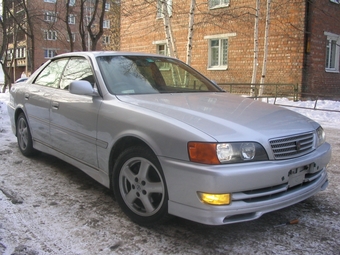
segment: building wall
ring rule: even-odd
[[[308,9],[309,10],[308,25],[308,30],[310,31],[308,39],[310,46],[306,56],[306,69],[304,83],[304,92],[316,94],[326,94],[331,95],[338,94],[338,98],[340,95],[340,75],[339,71],[331,72],[326,71],[325,67],[326,59],[326,55],[327,37],[324,32],[332,33],[340,36],[340,5],[327,0],[322,1],[312,1]],[[339,57],[338,59],[338,65],[339,63]]]
[[[27,61],[26,65],[16,65],[11,72],[13,77],[13,81],[20,77],[22,72],[25,71],[28,75],[33,72],[49,59],[50,57],[45,55],[45,50],[50,49],[56,55],[71,51],[71,46],[68,40],[68,34],[66,28],[66,0],[51,0],[47,1],[41,0],[31,0],[27,1],[30,20],[32,23],[34,39],[34,43],[32,45],[32,40],[28,37],[25,36],[17,41],[17,46],[25,47],[27,51],[27,60],[34,59],[34,67],[29,65],[30,61]],[[110,3],[110,8],[105,13],[105,20],[110,19],[110,28],[104,28],[104,33],[98,42],[96,50],[109,49],[117,49],[117,45],[120,41],[115,39],[113,43],[109,44],[103,43],[103,36],[108,35],[112,37],[115,36],[112,32],[119,34],[119,12],[117,12],[119,6],[116,1],[107,0],[107,3]],[[70,24],[71,31],[75,33],[74,51],[79,51],[83,50],[81,43],[81,37],[79,32],[80,10],[80,1],[74,0],[75,4],[70,8],[70,14],[75,14],[75,24]],[[56,31],[57,35],[57,40],[47,40],[44,36],[44,31],[51,30]],[[46,21],[44,15],[47,11],[56,13],[57,16],[55,21]],[[93,25],[98,29],[98,22],[99,18],[98,17]],[[21,5],[17,4],[15,8],[22,9]],[[88,1],[86,6],[91,7],[90,1]],[[12,43],[9,48],[13,50],[14,44]],[[86,42],[86,46],[89,46],[88,42]],[[24,63],[22,58],[20,63]],[[26,12],[20,12],[21,14]],[[84,15],[87,15],[86,11]]]
[[[207,0],[197,0],[195,19],[191,65],[203,73],[209,78],[219,83],[251,83],[254,57],[254,15],[255,1],[243,0],[230,0],[230,7],[209,10]],[[274,1],[272,5],[268,56],[267,67],[266,83],[292,83],[302,85],[302,72],[304,61],[303,55],[305,48],[305,38],[304,34],[306,5],[304,1],[294,0]],[[165,34],[162,19],[156,19],[156,2],[147,6],[142,4],[143,0],[127,0],[122,2],[121,33],[121,50],[128,51],[147,52],[156,53],[156,47],[155,42],[165,40]],[[190,1],[173,0],[173,8],[171,22],[178,53],[178,58],[186,62],[186,47],[187,39]],[[207,36],[236,33],[228,39],[228,70],[208,70],[208,43]],[[259,62],[256,82],[260,81],[262,67],[266,1],[261,0],[261,6],[259,34]]]

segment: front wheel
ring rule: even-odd
[[[33,148],[33,143],[31,134],[29,126],[26,118],[24,114],[22,113],[21,113],[18,118],[16,124],[16,132],[18,144],[20,150],[22,154],[28,157],[34,155],[38,152]]]
[[[115,165],[113,175],[114,191],[117,201],[122,209],[131,220],[141,225],[150,225],[161,222],[168,218],[168,197],[165,179],[161,166],[153,152],[143,147],[138,146],[127,149],[119,156]]]

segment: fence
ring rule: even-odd
[[[218,84],[221,88],[230,93],[237,94],[257,99],[258,98],[278,98],[282,97],[289,98],[295,101],[298,100],[298,84],[260,84],[238,83],[222,83]],[[260,96],[261,85],[264,90]]]
[[[222,83],[218,84],[221,88],[230,93],[245,96],[249,98],[258,99],[266,99],[269,103],[269,99],[273,99],[272,103],[278,105],[289,107],[301,108],[333,112],[340,112],[340,109],[328,109],[320,106],[320,100],[324,100],[326,99],[340,101],[340,94],[326,95],[317,95],[309,93],[300,93],[297,84],[261,84],[239,83]],[[301,99],[302,101],[307,100],[311,101],[314,103],[309,106],[294,105],[294,103],[290,104],[285,104],[281,102],[278,102],[278,98],[287,98],[295,102]],[[260,95],[261,86],[263,86],[263,93]]]

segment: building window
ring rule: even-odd
[[[156,53],[160,55],[169,56],[169,51],[165,40],[161,40],[163,41],[154,41],[153,44],[156,45]],[[170,65],[167,63],[161,63],[161,67],[160,65],[159,68],[161,70],[168,70],[170,69]]]
[[[156,48],[157,54],[158,54],[166,56],[168,56],[168,51],[167,46],[164,42],[164,44],[157,44],[157,50]]]
[[[340,0],[331,0],[329,1],[335,3],[340,4]]]
[[[71,35],[72,39],[72,42],[75,42],[76,38],[75,32],[74,34],[72,31]],[[70,39],[68,34],[67,37],[67,41],[70,42]]]
[[[230,3],[230,0],[209,0],[209,8],[212,9],[217,8],[228,7]]]
[[[103,35],[103,44],[109,44],[110,42],[110,36],[105,35],[104,37]]]
[[[75,15],[74,14],[70,14],[68,17],[68,24],[75,24]]]
[[[76,1],[74,0],[69,0],[69,6],[74,6]]]
[[[228,39],[213,39],[209,40],[209,65],[208,63],[209,68],[227,68],[228,47]]]
[[[12,60],[13,56],[13,51],[15,50],[11,49],[7,51],[7,60]]]
[[[51,22],[55,22],[57,20],[57,16],[55,12],[46,11],[44,14],[44,21]]]
[[[340,45],[340,35],[333,34],[331,33],[325,32],[325,35],[327,35],[326,53],[326,57],[325,70],[328,72],[339,72],[339,63],[340,49],[339,51]]]
[[[52,3],[56,3],[56,0],[44,0],[44,2]]]
[[[25,58],[26,56],[26,48],[22,47],[24,48],[16,48],[15,53],[15,58]]]
[[[51,58],[57,55],[56,52],[56,50],[54,49],[45,49],[44,52],[44,57],[47,58]]]
[[[169,17],[172,16],[172,0],[161,0],[157,0],[157,18],[163,18],[164,16],[164,11],[165,11],[163,7],[164,7],[163,2],[165,1],[165,4],[167,8],[167,12]]]
[[[203,38],[208,40],[208,69],[213,70],[226,70],[228,66],[228,54],[229,38],[232,37],[236,36],[236,33],[229,33],[225,34],[213,35],[206,36]]]
[[[103,28],[110,28],[110,20],[104,20],[103,23]]]
[[[57,31],[51,30],[44,30],[44,40],[57,40]]]
[[[109,11],[110,9],[110,3],[105,3],[105,11]]]

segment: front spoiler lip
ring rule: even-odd
[[[251,203],[246,203],[242,201],[233,202],[230,206],[210,206],[209,210],[191,207],[183,204],[179,204],[169,200],[169,213],[178,216],[200,223],[210,225],[219,225],[243,222],[253,220],[260,218],[263,214],[285,208],[300,202],[312,196],[318,192],[325,189],[328,185],[328,180],[327,173],[325,170],[320,179],[312,187],[308,187],[290,193],[290,194],[281,196],[281,197],[264,201]]]

